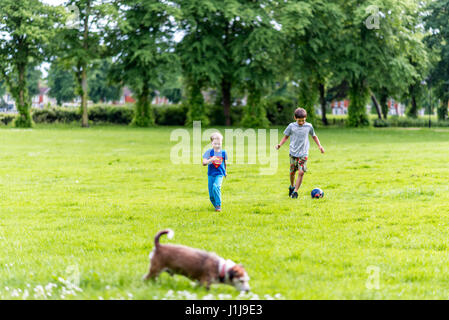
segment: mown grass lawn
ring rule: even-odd
[[[279,167],[276,175],[259,175],[260,165],[234,164],[228,167],[229,175],[223,186],[223,213],[215,213],[208,199],[206,168],[196,164],[175,165],[170,162],[170,150],[176,143],[169,140],[172,128],[141,129],[111,126],[83,129],[71,126],[45,126],[27,130],[5,128],[0,130],[0,299],[143,299],[226,298],[335,299],[449,299],[449,186],[449,130],[445,129],[318,129],[317,133],[327,153],[321,155],[312,140],[307,172],[298,200],[288,199],[288,144],[279,151]],[[178,243],[204,249],[243,264],[251,277],[252,295],[242,297],[232,287],[214,285],[209,292],[183,277],[164,274],[155,282],[143,283],[140,278],[147,272],[154,234],[163,227],[175,230],[174,240],[162,238],[162,242]],[[325,199],[312,200],[309,195],[314,186],[325,190]],[[373,288],[375,277],[371,270],[378,270],[379,288]]]

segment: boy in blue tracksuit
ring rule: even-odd
[[[221,210],[221,187],[223,180],[223,178],[227,176],[226,169],[226,160],[228,159],[226,151],[222,150],[222,145],[223,137],[220,133],[216,132],[210,136],[211,143],[213,148],[206,151],[203,156],[203,166],[208,165],[208,184],[209,194],[210,200],[215,208],[215,211],[220,212]]]

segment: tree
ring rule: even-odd
[[[99,102],[99,101],[103,102],[116,101],[120,99],[121,91],[121,87],[117,85],[113,85],[108,78],[108,74],[110,73],[112,63],[110,59],[103,59],[93,64],[88,79],[89,94],[89,98],[95,103]]]
[[[122,0],[117,28],[111,31],[111,41],[114,47],[115,61],[111,73],[114,80],[128,85],[133,91],[137,97],[136,110],[133,124],[144,127],[154,124],[154,118],[151,108],[150,94],[165,82],[166,75],[176,63],[176,56],[173,52],[173,43],[174,23],[172,19],[175,9],[169,2],[158,0],[148,0],[144,2],[136,0]]]
[[[285,39],[281,31],[281,25],[277,26],[276,18],[273,13],[278,8],[269,1],[259,1],[255,2],[250,0],[248,1],[242,1],[242,14],[240,14],[242,23],[241,28],[240,35],[235,41],[234,53],[238,68],[236,74],[248,96],[247,105],[244,110],[244,115],[242,120],[242,124],[247,127],[267,127],[269,124],[264,107],[261,102],[262,96],[267,93],[267,87],[270,87],[280,77],[283,61],[283,49],[285,46]]]
[[[418,10],[417,3],[404,0],[361,1],[354,0],[345,2],[343,6],[346,18],[343,34],[344,44],[340,49],[345,59],[342,65],[344,74],[350,84],[350,103],[348,121],[349,126],[364,126],[369,124],[365,108],[371,93],[371,89],[387,89],[387,94],[391,93],[393,86],[398,87],[394,91],[404,91],[408,86],[419,78],[418,69],[414,67],[410,52],[414,47],[421,45],[421,40],[415,32],[417,24],[416,19]]]
[[[430,77],[428,80],[436,89],[435,91],[441,102],[438,109],[438,116],[440,120],[446,119],[448,112],[449,90],[449,26],[447,22],[449,18],[449,0],[438,0],[430,2],[428,7],[429,15],[425,17],[426,28],[430,33],[426,40],[426,42],[432,51],[436,53],[437,59],[431,71]]]
[[[60,61],[64,63],[64,66],[74,72],[77,85],[76,93],[81,97],[81,102],[80,109],[82,116],[82,127],[88,127],[88,118],[87,105],[89,89],[88,88],[88,74],[93,62],[100,58],[108,56],[110,52],[106,48],[104,43],[105,31],[109,24],[115,24],[115,12],[112,4],[113,0],[68,0],[67,6],[75,10],[79,15],[76,16],[77,20],[69,27],[64,29],[57,42],[59,45],[59,50],[58,54]]]
[[[40,92],[39,87],[42,75],[42,72],[39,67],[35,66],[36,67],[29,66],[27,69],[27,76],[26,74],[27,82],[27,88],[29,96],[32,97],[38,95]]]
[[[299,104],[308,111],[308,121],[314,121],[315,115],[314,107],[317,102],[321,105],[322,123],[327,125],[326,110],[326,102],[327,89],[333,78],[338,78],[337,66],[341,61],[341,57],[337,54],[337,47],[341,45],[340,37],[343,27],[344,17],[339,0],[326,1],[320,0],[310,0],[308,1],[290,1],[287,5],[287,10],[283,10],[285,15],[283,27],[291,45],[292,57],[291,62],[293,77],[299,84]],[[295,20],[290,17],[297,17]]]
[[[57,104],[60,106],[65,102],[72,101],[76,97],[75,90],[75,80],[72,72],[69,71],[62,67],[57,61],[53,61],[50,67],[48,74],[48,84],[50,88],[49,95],[57,100]]]
[[[44,4],[37,0],[2,0],[0,3],[0,32],[2,36],[0,39],[0,71],[7,84],[9,91],[15,100],[19,115],[14,124],[19,127],[32,127],[32,121],[30,112],[31,100],[27,84],[27,71],[31,62],[34,65],[41,63],[45,59],[49,49],[50,41],[54,38],[58,23],[62,22],[63,14],[60,9]]]
[[[198,92],[203,88],[217,88],[220,92],[226,125],[231,125],[232,91],[236,89],[241,92],[247,92],[249,104],[245,111],[246,119],[254,125],[266,125],[267,121],[262,107],[259,102],[265,87],[278,76],[279,65],[276,61],[282,58],[282,46],[280,32],[275,29],[277,25],[273,8],[277,5],[267,0],[260,1],[240,0],[221,1],[215,0],[177,0],[176,3],[180,6],[179,27],[184,33],[184,37],[176,48],[181,60],[184,77],[188,84],[187,88],[193,92]],[[205,112],[200,106],[196,111],[198,117],[203,117]],[[191,93],[191,97],[197,96]]]
[[[235,73],[236,67],[232,54],[232,43],[234,36],[234,20],[238,15],[239,3],[235,0],[224,2],[216,0],[175,0],[180,8],[180,13],[177,17],[179,28],[184,33],[184,37],[178,44],[176,49],[181,61],[184,78],[186,82],[187,96],[191,107],[189,113],[189,121],[198,120],[207,121],[203,98],[200,94],[202,89],[206,87],[220,88],[221,93],[226,125],[231,125],[230,109],[231,105],[231,93],[232,87],[235,82]]]

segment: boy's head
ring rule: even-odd
[[[307,117],[307,112],[305,109],[301,108],[297,108],[294,113],[294,118],[298,125],[304,125],[305,122]]]
[[[214,132],[210,137],[210,139],[211,143],[214,148],[221,148],[223,139],[223,136],[218,132]]]

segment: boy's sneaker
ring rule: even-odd
[[[297,192],[293,192],[291,196],[292,199],[294,199],[298,198],[298,193]]]
[[[221,207],[216,207],[215,210],[217,212],[221,212]]]
[[[292,194],[295,188],[296,187],[290,186],[289,187],[289,196],[290,198]]]

